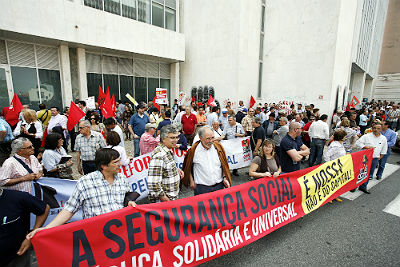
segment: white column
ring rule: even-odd
[[[78,70],[79,90],[79,98],[82,99],[86,99],[88,96],[87,84],[86,65],[86,60],[85,49],[83,48],[77,48],[77,58]]]
[[[171,80],[170,78],[171,84],[171,91],[170,98],[171,96],[170,103],[172,104],[174,99],[177,99],[179,94],[180,78],[180,67],[179,62],[175,63],[172,63],[170,68],[171,76],[170,74]]]
[[[363,98],[368,98],[368,101],[371,101],[372,97],[372,91],[373,83],[373,79],[366,79],[365,82],[363,96]]]
[[[352,83],[351,94],[349,98],[349,101],[351,101],[354,95],[360,102],[360,104],[356,106],[356,110],[357,109],[361,108],[361,104],[363,95],[365,82],[365,78],[366,74],[364,73],[353,73],[352,78]]]
[[[63,106],[69,106],[72,99],[73,99],[72,94],[71,75],[70,70],[70,66],[69,49],[67,45],[60,45],[59,49],[60,53],[60,57],[61,67],[60,69],[61,73],[61,84],[63,100]]]

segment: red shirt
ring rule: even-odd
[[[187,114],[183,114],[181,119],[182,127],[183,125],[183,130],[184,134],[192,134],[194,133],[195,125],[197,124],[197,120],[195,115],[194,114],[190,114],[188,117]]]
[[[310,137],[308,133],[305,133],[303,136],[304,140],[308,142],[312,141],[310,139]],[[309,122],[303,127],[303,131],[308,131],[311,125],[311,122]]]

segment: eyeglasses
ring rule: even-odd
[[[23,147],[22,149],[33,149],[33,145],[31,145],[27,147]]]
[[[90,120],[95,120],[95,118],[90,118]]]
[[[88,126],[84,126],[82,127],[78,127],[79,130],[86,128]]]
[[[179,138],[179,136],[175,136],[177,137],[168,137],[169,139],[174,140],[178,140]]]

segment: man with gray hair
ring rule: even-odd
[[[104,138],[101,133],[96,132],[91,130],[91,125],[89,121],[86,120],[79,122],[79,127],[78,127],[80,134],[76,138],[75,144],[75,148],[74,148],[77,153],[77,160],[78,172],[81,174],[87,174],[93,172],[97,170],[95,162],[95,154],[98,149],[106,147],[106,144]]]
[[[208,126],[204,126],[198,130],[200,141],[197,141],[188,151],[185,157],[183,165],[185,175],[182,181],[184,185],[189,186],[194,190],[194,195],[196,195],[216,191],[231,186],[231,177],[228,163],[225,151],[222,145],[214,139],[214,134],[212,128]]]
[[[22,137],[14,140],[11,144],[12,152],[11,154],[14,155],[7,159],[0,170],[0,186],[4,186],[8,189],[12,189],[30,193],[32,194],[32,181],[38,179],[43,176],[42,167],[37,159],[34,155],[34,149],[32,143],[26,138]]]
[[[160,142],[152,153],[148,171],[148,176],[147,181],[149,192],[148,198],[152,203],[170,201],[178,198],[180,180],[183,176],[183,171],[177,168],[173,155],[172,148],[176,148],[179,136],[179,133],[174,125],[167,125],[160,129]]]
[[[280,143],[281,141],[286,135],[289,131],[288,120],[286,117],[281,117],[279,121],[280,125],[280,129],[279,127],[278,129],[273,131],[273,138],[275,145],[275,151],[279,157],[280,153]]]

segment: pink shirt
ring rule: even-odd
[[[30,173],[13,157],[9,157],[3,164],[0,170],[0,185],[2,186],[6,184],[9,180],[21,177]],[[20,159],[35,173],[37,173],[43,169],[39,162],[35,156],[31,155],[29,160],[16,154],[15,156]],[[11,186],[5,186],[6,189],[12,189],[25,192],[32,194],[32,181],[24,181]]]
[[[146,132],[141,136],[139,145],[141,154],[143,155],[149,153],[153,151],[160,141],[160,136],[158,136],[155,138],[150,134],[147,132]]]

